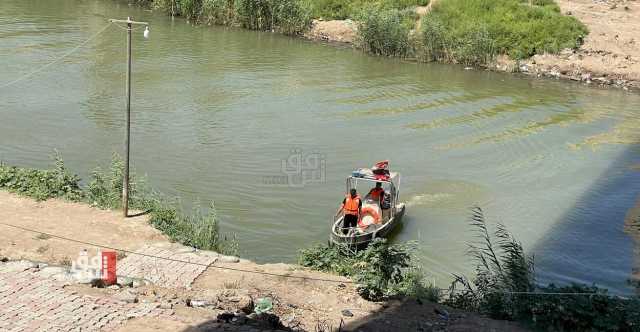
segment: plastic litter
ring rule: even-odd
[[[270,312],[273,308],[272,298],[258,298],[256,302],[254,309],[255,314],[260,314]]]

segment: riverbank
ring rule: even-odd
[[[493,320],[438,304],[405,299],[371,302],[362,299],[348,279],[287,264],[258,264],[245,260],[236,260],[205,251],[198,251],[173,243],[151,226],[145,216],[123,219],[118,212],[101,210],[84,204],[55,199],[39,202],[0,191],[0,220],[21,227],[41,230],[51,234],[80,241],[146,253],[153,251],[158,256],[182,260],[195,260],[214,256],[213,264],[199,273],[189,274],[189,264],[176,265],[155,258],[155,274],[144,273],[154,282],[139,285],[99,288],[66,280],[59,280],[60,268],[28,263],[32,261],[66,265],[77,258],[79,252],[85,249],[92,253],[101,248],[62,240],[4,226],[0,236],[0,255],[6,263],[0,263],[1,286],[8,280],[21,289],[2,296],[10,301],[2,308],[16,313],[11,317],[0,317],[0,326],[23,324],[30,326],[69,322],[73,317],[75,324],[87,326],[88,330],[145,331],[203,331],[207,330],[234,331],[284,330],[293,331],[329,331],[342,326],[343,330],[386,331],[390,330],[457,331],[525,331],[515,323]],[[282,323],[281,327],[260,325],[250,314],[254,305],[260,298],[269,298],[273,306],[272,311]],[[33,306],[30,312],[37,313],[43,309],[29,300],[38,290],[52,295],[46,304],[60,308],[52,318],[40,318],[25,311],[12,309],[22,305]],[[123,280],[144,272],[145,258],[128,252],[120,257],[119,272],[129,271],[132,275],[118,275]],[[174,287],[169,281],[177,276],[195,275],[186,287]],[[92,305],[94,310],[73,312],[72,302],[82,307]],[[232,321],[227,323],[217,320],[224,313],[231,314]],[[27,261],[10,263],[20,259]],[[106,308],[111,308],[111,317]]]
[[[293,0],[268,8],[245,0],[238,9],[230,5],[220,7],[206,1],[191,2],[178,10],[157,1],[150,1],[152,6],[166,12],[184,16],[196,23],[234,25],[250,29],[280,32],[313,40],[351,45],[374,55],[396,56],[423,61],[434,61],[463,64],[467,68],[473,67],[540,77],[571,80],[587,84],[636,89],[640,88],[640,43],[636,40],[640,32],[640,5],[634,0],[566,0],[531,2],[528,7],[518,2],[499,1],[490,9],[477,9],[454,0],[393,2],[380,0],[368,6],[356,1],[337,4],[329,2],[315,2],[311,4]],[[519,19],[502,21],[494,15],[492,11],[509,13]],[[271,19],[259,16],[266,11],[275,13]]]
[[[563,14],[573,16],[586,25],[590,33],[585,37],[584,42],[577,50],[566,49],[559,54],[553,54],[535,55],[529,59],[517,63],[512,61],[498,61],[495,67],[500,70],[521,72],[530,75],[572,80],[595,85],[610,85],[624,88],[640,89],[640,2],[636,1],[612,0],[599,1],[587,0],[556,0]]]
[[[491,70],[514,73],[519,73],[531,76],[570,80],[595,85],[608,85],[628,89],[640,89],[640,27],[640,3],[636,1],[607,0],[603,1],[585,0],[555,0],[564,15],[575,17],[587,27],[589,32],[581,46],[576,49],[565,49],[558,54],[543,54],[520,60],[515,60],[500,54],[496,59],[484,67]],[[358,32],[356,23],[350,20],[314,20],[303,37],[314,40],[351,44],[356,46]],[[436,2],[432,1],[428,6],[419,7],[415,10],[418,20],[428,14]],[[415,30],[419,30],[418,23]]]

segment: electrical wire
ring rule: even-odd
[[[355,282],[348,280],[340,280],[289,275],[261,271],[249,270],[237,268],[218,266],[171,258],[152,255],[100,244],[70,238],[11,224],[0,222],[1,225],[50,237],[86,245],[123,252],[129,254],[181,263],[207,267],[223,270],[272,276],[277,277],[299,279],[311,281],[316,281],[337,283],[344,284],[355,284]],[[498,294],[521,295],[567,296],[611,297],[620,298],[620,296],[609,294],[596,293],[576,292],[572,293],[556,292],[531,292],[493,291],[492,293]],[[461,289],[459,290],[455,289],[433,288],[441,292],[464,292],[467,290]]]
[[[88,38],[88,39],[79,44],[66,53],[60,57],[47,64],[42,66],[37,69],[18,78],[14,80],[1,85],[0,84],[0,89],[2,89],[10,86],[25,80],[43,71],[49,67],[57,63],[65,58],[69,56],[88,43],[94,39],[109,28],[113,24],[110,22],[106,25],[96,33]]]
[[[271,273],[272,272],[256,271],[236,268],[217,266],[210,264],[206,264],[171,258],[152,255],[128,250],[106,245],[98,244],[86,241],[78,240],[50,233],[40,231],[24,227],[1,222],[0,224],[5,226],[55,238],[67,241],[86,245],[98,248],[108,249],[123,252],[129,254],[170,261],[201,266],[214,268],[224,270],[229,270],[239,272],[251,273],[279,277],[300,279],[314,281],[331,282],[335,283],[350,284],[354,283],[353,281],[318,278]]]

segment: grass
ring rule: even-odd
[[[364,10],[359,14],[358,19],[359,23],[358,34],[360,46],[367,52],[376,55],[405,57],[413,53],[413,46],[409,39],[409,33],[415,24],[416,14],[411,10],[399,10],[395,9],[383,10],[376,9],[371,7]]]
[[[427,60],[432,60],[473,64],[485,64],[497,54],[505,54],[515,59],[523,59],[537,54],[548,53],[557,53],[564,48],[578,48],[589,30],[574,17],[562,15],[558,6],[552,0],[536,0],[531,3],[527,0],[448,0],[439,2],[434,6],[431,12],[422,19],[421,25],[422,43],[424,47],[424,55]]]
[[[376,55],[404,57],[413,56],[424,61],[437,61],[479,66],[489,65],[498,55],[507,55],[514,59],[524,59],[541,53],[557,53],[566,48],[578,48],[588,33],[587,28],[574,17],[563,15],[553,0],[449,0],[437,2],[429,13],[420,20],[420,31],[414,32],[418,18],[414,10],[415,6],[426,6],[430,0],[135,0],[140,4],[147,5],[175,15],[180,15],[199,23],[238,26],[253,30],[276,31],[291,35],[301,34],[309,28],[312,18],[335,19],[352,19],[358,22],[359,46],[367,52]]]
[[[51,170],[41,170],[17,167],[0,164],[0,188],[24,196],[33,198],[40,201],[52,198],[59,198],[74,201],[81,201],[103,209],[121,209],[124,162],[115,154],[108,170],[97,168],[91,172],[91,178],[86,188],[81,188],[79,176],[68,172],[61,157],[55,154],[55,167]],[[129,205],[131,209],[149,212],[149,223],[167,235],[174,241],[203,250],[212,250],[225,254],[238,255],[238,245],[235,236],[220,235],[218,220],[213,202],[206,209],[199,206],[187,212],[182,209],[177,199],[168,198],[147,188],[144,182],[138,179],[134,174],[130,174]]]
[[[38,201],[42,201],[51,198],[61,198],[74,201],[83,199],[83,193],[79,185],[79,177],[68,172],[63,161],[57,152],[53,157],[55,163],[54,168],[50,170],[41,170],[29,168],[23,168],[15,167],[0,163],[0,188],[20,195],[30,197]]]
[[[310,4],[312,11],[313,17],[334,20],[353,19],[357,19],[361,12],[365,10],[385,11],[390,10],[402,10],[418,6],[424,6],[428,4],[430,0],[342,0],[310,0]]]
[[[311,8],[308,2],[301,0],[156,0],[147,5],[173,15],[183,16],[200,23],[236,26],[254,30],[271,31],[276,31],[286,34],[294,35],[303,32],[309,25],[311,21]]]
[[[546,286],[540,286],[535,283],[533,257],[526,254],[522,246],[507,230],[503,225],[498,224],[493,232],[489,230],[481,208],[473,208],[471,226],[476,232],[478,241],[469,245],[469,253],[476,263],[476,276],[472,280],[464,276],[456,275],[445,303],[454,307],[481,313],[497,319],[519,320],[538,330],[573,331],[637,331],[640,326],[640,299],[636,297],[624,298],[609,295],[605,289],[594,286],[572,284],[567,286],[557,286],[553,284]]]
[[[385,239],[376,239],[365,250],[353,251],[343,246],[317,246],[301,250],[299,254],[299,264],[315,270],[334,273],[353,278],[358,284],[357,290],[362,297],[369,300],[379,300],[394,296],[411,296],[431,301],[437,301],[439,297],[438,290],[426,282],[421,270],[414,265],[412,254],[415,248],[414,243],[389,245]]]

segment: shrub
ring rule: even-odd
[[[83,193],[79,186],[80,178],[76,175],[68,172],[60,155],[56,152],[54,157],[55,163],[54,169],[50,170],[42,170],[26,168],[21,168],[10,166],[0,163],[0,189],[4,189],[17,194],[33,198],[38,201],[45,200],[51,198],[61,198],[74,201],[82,199]]]
[[[296,34],[301,32],[308,27],[311,19],[310,9],[302,0],[235,0],[235,10],[239,24],[243,27],[254,30],[276,30],[288,34]]]
[[[415,14],[409,11],[400,11],[395,9],[387,10],[380,10],[372,8],[368,8],[359,15],[359,22],[358,34],[361,46],[366,51],[375,55],[396,56],[404,57],[409,55],[413,51],[409,40],[409,34],[414,22],[413,18]]]
[[[196,248],[204,250],[212,250],[225,254],[234,255],[238,255],[238,246],[235,237],[228,239],[226,235],[221,237],[220,236],[219,226],[216,211],[213,203],[205,210],[197,204],[190,214],[185,214],[179,207],[177,200],[172,201],[156,194],[153,198],[148,198],[145,203],[150,214],[149,221],[153,226],[167,235],[174,241]]]
[[[543,330],[578,331],[637,331],[640,326],[640,300],[636,298],[627,299],[608,295],[606,290],[595,286],[577,285],[558,287],[552,284],[546,287],[540,287],[535,284],[533,259],[525,253],[520,243],[508,232],[504,226],[498,225],[493,235],[488,231],[482,210],[474,207],[471,224],[477,232],[480,242],[471,244],[469,252],[476,262],[476,277],[471,281],[463,276],[456,276],[445,303],[454,307],[481,312],[493,318],[522,320]]]
[[[95,168],[91,173],[91,180],[88,185],[86,191],[86,202],[92,205],[104,209],[118,209],[122,207],[122,198],[124,171],[124,162],[120,156],[114,153],[112,159],[108,172],[104,172],[100,167]],[[134,209],[145,209],[148,191],[144,182],[135,175],[135,173],[130,171],[129,178],[129,206]]]
[[[91,173],[91,180],[85,192],[79,187],[79,177],[68,172],[60,156],[56,154],[55,159],[55,168],[51,170],[41,170],[15,167],[0,164],[0,188],[39,200],[45,200],[51,198],[62,198],[75,201],[84,200],[94,206],[104,209],[114,209],[121,208],[124,168],[124,161],[115,153],[108,171],[97,168]],[[177,199],[170,200],[148,189],[143,181],[137,179],[135,175],[130,173],[129,204],[130,208],[144,211],[149,214],[149,222],[155,227],[170,237],[174,241],[203,250],[212,250],[225,254],[238,254],[238,244],[235,236],[220,235],[217,216],[213,203],[206,209],[196,206],[191,213],[185,213],[180,207]]]
[[[190,19],[196,19],[199,17],[202,7],[202,0],[180,0],[175,2],[178,4],[177,8],[179,13],[184,16]]]
[[[585,26],[573,17],[565,16],[561,14],[557,5],[550,0],[534,0],[532,6],[528,5],[528,0],[449,0],[437,3],[431,12],[424,17],[422,23],[422,39],[427,59],[438,60],[449,58],[461,63],[474,64],[486,62],[496,54],[506,54],[516,59],[520,59],[547,52],[556,53],[565,48],[577,48],[581,43],[583,38],[588,32]]]
[[[190,214],[185,213],[179,206],[177,199],[169,199],[148,189],[143,181],[138,179],[132,172],[130,176],[129,199],[129,206],[133,209],[143,210],[149,213],[149,221],[153,226],[161,231],[174,241],[203,250],[212,250],[228,254],[237,254],[237,243],[234,239],[220,238],[217,218],[215,209],[212,202],[208,209],[204,209],[197,205]],[[118,155],[114,154],[108,172],[104,172],[98,167],[92,173],[92,179],[88,186],[86,196],[88,203],[104,209],[116,209],[121,207],[124,169],[124,163]]]
[[[379,300],[391,296],[401,295],[418,297],[429,300],[438,299],[438,294],[434,287],[427,285],[421,272],[412,263],[412,253],[415,248],[414,244],[402,244],[388,245],[385,239],[376,239],[363,251],[352,251],[346,247],[337,245],[331,246],[318,246],[301,250],[299,256],[299,264],[316,270],[335,273],[353,278],[358,285],[357,289],[360,295],[366,299],[373,300]]]
[[[395,9],[400,10],[414,7],[415,6],[428,4],[429,0],[351,0],[347,1],[343,0],[312,0],[313,13],[315,18],[334,19],[339,19],[356,18],[361,11],[366,8],[371,8],[379,10],[384,10]]]
[[[221,25],[231,25],[235,19],[234,0],[203,0],[200,20],[209,23]]]

